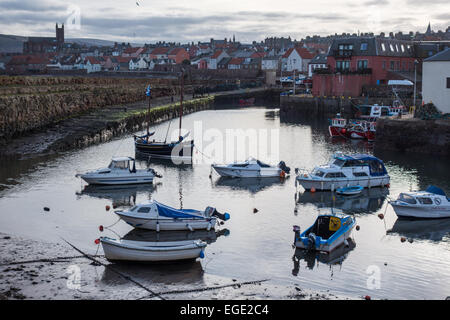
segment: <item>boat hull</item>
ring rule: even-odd
[[[365,178],[350,180],[348,179],[322,180],[306,178],[301,176],[297,176],[296,181],[298,183],[307,190],[314,188],[317,190],[329,190],[333,191],[339,188],[349,187],[356,186],[360,186],[364,188],[377,187],[382,187],[388,185],[390,182],[390,176],[371,177],[370,179]]]
[[[316,251],[321,251],[330,252],[337,248],[338,247],[344,245],[346,240],[350,238],[352,232],[353,226],[351,229],[346,232],[340,237],[331,243],[322,245],[318,248],[315,248]],[[306,250],[309,249],[302,241],[297,241],[296,240],[295,245],[297,248]]]
[[[399,218],[434,219],[446,218],[450,218],[450,207],[438,206],[431,205],[428,209],[421,206],[405,205],[398,204],[392,201],[391,204],[394,209],[394,211]]]
[[[201,242],[193,242],[189,245],[160,248],[162,247],[148,247],[144,248],[134,247],[126,247],[111,241],[101,239],[101,243],[107,260],[112,261],[124,261],[147,262],[159,262],[170,261],[193,260],[201,256],[201,254],[206,245],[202,245]]]
[[[152,183],[154,176],[152,175],[141,175],[119,176],[106,176],[103,174],[93,174],[91,175],[87,174],[85,175],[81,175],[80,177],[89,184],[98,185],[118,185],[137,184],[141,184]]]
[[[185,157],[192,157],[194,142],[190,141],[179,143],[172,143],[168,144],[160,143],[144,143],[136,141],[135,144],[135,148],[136,152],[148,155],[157,158]]]
[[[282,169],[277,168],[262,168],[258,170],[247,169],[243,168],[241,169],[229,168],[225,166],[216,166],[212,166],[219,175],[223,177],[231,177],[248,178],[271,177],[280,177]]]
[[[209,230],[213,229],[217,221],[216,217],[207,218],[203,219],[151,219],[139,217],[135,217],[119,212],[115,212],[118,216],[128,224],[136,228],[159,231],[169,231],[194,230]]]

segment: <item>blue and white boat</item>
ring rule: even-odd
[[[309,250],[322,251],[329,252],[338,247],[346,243],[347,239],[349,238],[356,223],[355,218],[351,216],[332,212],[331,214],[319,215],[314,224],[302,233],[300,233],[300,226],[294,226],[294,230],[295,234],[294,243],[297,248]]]
[[[334,191],[339,188],[355,186],[360,186],[364,188],[389,186],[390,182],[390,178],[384,165],[383,161],[373,156],[365,154],[345,155],[341,153],[336,153],[328,164],[315,167],[311,172],[307,172],[296,169],[296,182],[303,186],[304,189],[309,190],[313,188],[317,191],[328,190]]]
[[[209,231],[215,227],[218,219],[225,221],[231,217],[228,213],[221,214],[214,207],[208,207],[203,211],[188,209],[176,209],[160,203],[156,201],[150,201],[147,203],[139,204],[126,211],[119,210],[114,212],[128,224],[136,228],[160,231],[169,230],[188,230],[192,231],[205,229]]]
[[[351,186],[349,187],[344,187],[336,189],[336,193],[340,195],[345,195],[347,196],[352,195],[356,195],[361,193],[364,189],[363,187],[359,186]]]

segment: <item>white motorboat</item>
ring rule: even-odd
[[[249,158],[249,159],[243,162],[237,162],[230,164],[226,165],[212,164],[212,167],[220,176],[227,177],[256,178],[257,177],[284,177],[285,175],[290,173],[290,168],[282,161],[276,166],[271,166],[253,158]]]
[[[109,185],[139,184],[152,182],[155,176],[160,177],[153,169],[136,169],[135,159],[131,157],[120,157],[112,159],[108,167],[85,173],[86,174],[77,174],[76,177],[80,177],[88,183],[90,184]]]
[[[112,261],[124,261],[147,262],[158,262],[184,260],[190,260],[204,257],[204,250],[207,244],[200,240],[177,241],[165,242],[149,242],[143,241],[119,240],[113,239],[106,237],[101,237],[100,240],[107,260]]]
[[[379,159],[373,156],[365,154],[347,155],[340,153],[336,153],[328,164],[315,167],[312,172],[307,172],[296,169],[296,182],[303,186],[306,190],[310,190],[314,188],[316,191],[323,190],[329,190],[333,191],[340,188],[356,186],[360,186],[364,188],[389,186],[390,182],[390,177],[388,174],[383,162]]]
[[[388,202],[392,205],[395,212],[398,217],[426,219],[446,218],[450,218],[450,198],[448,198],[443,190],[434,186],[429,186],[425,191],[421,191],[400,193],[397,200]]]
[[[191,231],[201,229],[210,230],[215,227],[218,219],[226,221],[231,217],[228,213],[222,214],[218,212],[215,208],[208,207],[203,211],[188,209],[176,209],[162,204],[156,201],[149,201],[148,203],[140,204],[135,206],[127,211],[114,211],[120,218],[133,227],[137,228],[160,231],[169,230],[189,230]]]

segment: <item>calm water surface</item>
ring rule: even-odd
[[[61,236],[92,254],[97,248],[93,241],[100,236],[98,225],[113,225],[118,219],[113,213],[105,210],[106,205],[123,208],[152,198],[175,207],[203,209],[207,206],[214,206],[221,212],[228,211],[232,218],[218,229],[218,234],[210,233],[200,235],[210,239],[201,268],[207,274],[229,277],[243,281],[269,279],[274,283],[298,286],[354,296],[369,295],[375,298],[426,299],[441,299],[450,295],[450,221],[398,221],[386,197],[396,197],[402,191],[423,189],[429,184],[436,184],[450,194],[450,172],[448,160],[433,157],[386,152],[374,154],[383,159],[391,177],[391,189],[374,188],[355,198],[340,198],[326,192],[304,193],[300,186],[296,189],[294,175],[283,182],[278,180],[250,181],[220,179],[214,172],[209,179],[210,168],[208,164],[177,166],[163,162],[152,162],[150,166],[163,175],[162,179],[156,179],[153,186],[143,186],[124,188],[92,188],[75,177],[76,173],[107,166],[112,156],[134,155],[133,137],[129,135],[110,142],[62,154],[22,160],[3,160],[0,170],[0,232],[51,242],[60,242]],[[277,109],[261,108],[204,111],[184,117],[183,126],[192,130],[196,121],[202,121],[203,129],[215,128],[224,134],[226,129],[248,128],[261,129],[279,129],[280,156],[292,169],[296,167],[311,169],[316,165],[325,163],[335,151],[373,153],[371,146],[363,142],[331,140],[323,124],[306,123],[293,119],[281,120]],[[319,212],[326,213],[334,206],[356,216],[360,231],[353,231],[354,248],[327,255],[294,256],[292,225],[299,225],[304,229],[313,223]],[[112,229],[120,236],[156,239],[155,233],[137,233],[121,220]],[[172,281],[190,282],[179,268],[169,268],[165,271]],[[370,275],[379,275],[379,288],[367,288]],[[154,127],[161,138],[165,136],[167,123]],[[171,234],[159,234],[160,240],[180,236]],[[399,241],[402,236],[412,239],[412,243]],[[107,230],[104,235],[118,237],[113,232]],[[385,220],[378,219],[378,213],[385,213]],[[146,167],[146,161],[140,161],[137,166]],[[201,274],[197,272],[192,281],[197,281]],[[203,157],[197,151],[193,158]],[[44,212],[43,207],[50,207],[50,212]],[[193,237],[186,232],[182,237]]]

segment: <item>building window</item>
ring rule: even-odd
[[[386,68],[386,61],[383,61],[382,64],[382,69],[385,70]]]
[[[446,80],[447,84],[447,89],[450,89],[450,78],[446,78],[447,82]]]
[[[367,69],[368,65],[368,61],[366,60],[358,60],[357,66],[358,70]]]
[[[394,70],[395,66],[395,62],[394,61],[390,61],[390,70]]]
[[[361,50],[362,51],[366,51],[368,47],[368,44],[366,43],[361,43],[360,51]]]

